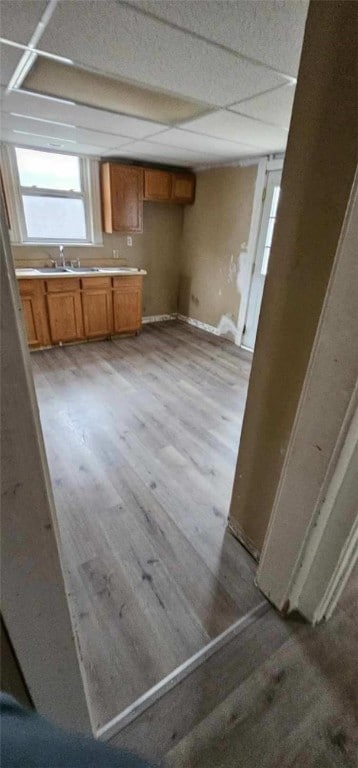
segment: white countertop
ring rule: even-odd
[[[97,277],[106,275],[109,276],[132,276],[145,275],[147,274],[146,270],[128,267],[120,267],[116,268],[108,267],[99,267],[95,269],[83,267],[79,269],[73,269],[69,268],[64,271],[41,270],[41,268],[19,268],[15,270],[16,276],[19,279],[29,278],[46,279],[82,277]]]

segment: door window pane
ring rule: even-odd
[[[274,229],[276,220],[277,210],[280,192],[280,186],[275,186],[274,188],[271,205],[267,231],[261,268],[261,275],[266,276],[267,272]]]
[[[36,186],[36,187],[56,190],[81,192],[81,187],[79,157],[66,155],[21,148],[16,148],[16,154],[21,186],[26,187]]]
[[[272,243],[272,239],[274,228],[275,223],[275,219],[274,217],[269,219],[267,233],[266,237],[265,246],[270,248]]]
[[[280,193],[280,186],[275,186],[274,189],[271,208],[270,213],[270,217],[272,216],[276,217],[278,204]]]
[[[23,195],[23,200],[25,219],[28,238],[63,240],[86,240],[86,228],[84,206],[82,199]]]
[[[265,245],[263,259],[261,270],[261,275],[266,275],[267,273],[269,259],[270,253],[270,247]]]

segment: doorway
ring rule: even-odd
[[[263,194],[263,200],[260,226],[258,236],[249,297],[247,314],[242,341],[242,346],[251,350],[254,350],[265,280],[268,269],[272,240],[277,214],[280,190],[282,171],[282,167],[267,172],[266,183]]]

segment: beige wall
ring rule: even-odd
[[[325,3],[312,1],[309,8],[283,175],[280,202],[270,258],[270,267],[265,286],[230,512],[230,523],[235,533],[254,549],[261,550],[279,482],[311,353],[354,176],[357,153],[356,43],[351,33],[356,21],[356,3],[340,1]],[[319,447],[312,446],[312,450],[319,452]]]
[[[93,263],[101,265],[116,265],[126,263],[146,269],[148,273],[144,281],[143,316],[149,316],[177,312],[180,244],[182,236],[183,218],[183,206],[157,203],[144,203],[144,215],[143,234],[132,235],[133,247],[127,246],[127,237],[120,234],[104,235],[104,247],[80,247],[66,248],[65,253],[68,258],[80,258],[81,264],[86,265]],[[34,246],[13,246],[12,250],[16,267],[32,265],[43,266],[53,256],[58,255],[58,248]],[[112,249],[119,249],[121,256],[120,262],[113,260]]]
[[[185,207],[179,287],[179,312],[184,315],[214,326],[218,324],[222,315],[229,315],[236,326],[241,298],[236,285],[238,261],[241,250],[245,250],[249,235],[257,165],[245,167],[208,169],[197,174],[196,198],[194,206]]]

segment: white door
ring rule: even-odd
[[[261,221],[257,244],[253,275],[250,290],[246,322],[244,332],[242,339],[242,345],[252,350],[254,349],[265,279],[267,273],[272,239],[275,223],[280,191],[282,170],[274,170],[268,172],[262,211]]]

